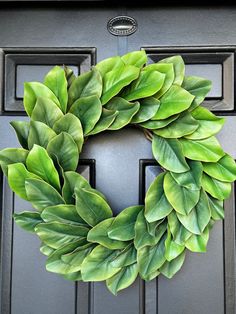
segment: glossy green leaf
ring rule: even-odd
[[[17,163],[13,164],[9,164],[8,167],[8,182],[11,189],[20,197],[26,200],[28,200],[27,193],[26,195],[25,183],[26,179],[31,179],[35,178],[40,179],[38,176],[28,171],[24,165],[25,164],[20,163]]]
[[[139,77],[135,80],[128,86],[122,91],[121,96],[122,97],[129,101],[131,101],[143,98],[149,97],[155,94],[160,90],[163,85],[165,77],[165,75],[164,74],[157,71],[141,71]]]
[[[117,273],[106,281],[107,288],[115,295],[117,295],[117,292],[128,287],[129,286],[134,282],[137,277],[138,273],[138,270],[137,263],[134,263],[134,264],[127,266],[123,268]]]
[[[60,190],[60,182],[58,173],[54,165],[52,160],[49,156],[47,152],[43,147],[36,145],[34,145],[32,149],[29,153],[26,160],[26,164],[29,171],[35,174],[51,185],[55,187],[56,189]]]
[[[191,106],[191,109],[193,109],[200,105],[208,93],[211,89],[212,85],[212,82],[211,81],[200,77],[192,76],[185,76],[184,79],[182,86],[185,89],[195,96],[195,97]]]
[[[77,145],[78,147],[79,153],[82,149],[83,143],[84,142],[83,131],[81,123],[79,119],[74,115],[70,113],[68,113],[65,115],[57,120],[53,126],[54,131],[58,134],[62,132],[64,132],[70,134]]]
[[[191,134],[189,135],[184,136],[189,139],[196,140],[207,138],[212,136],[218,133],[224,125],[225,119],[216,116],[206,108],[200,106],[193,110],[191,113],[193,117],[197,121],[199,125],[197,129]]]
[[[84,220],[91,226],[95,226],[96,225],[100,222],[108,218],[112,217],[112,211],[110,207],[106,201],[100,196],[96,194],[91,190],[84,188],[77,188],[76,186],[75,190],[76,200],[76,208],[78,213],[82,218]]]
[[[173,64],[163,63],[155,63],[147,66],[143,69],[143,71],[150,70],[152,70],[160,72],[164,74],[165,74],[165,79],[163,84],[161,88],[154,96],[155,98],[159,99],[162,95],[166,93],[166,92],[172,85],[175,77]]]
[[[144,66],[147,61],[147,56],[145,51],[143,50],[139,51],[136,51],[130,52],[122,56],[121,59],[125,64],[136,66],[136,67],[141,68]]]
[[[92,228],[89,232],[87,238],[88,241],[91,242],[98,243],[108,248],[113,250],[116,249],[121,249],[125,247],[126,245],[126,243],[122,241],[114,240],[108,237],[108,231],[114,219],[115,218],[110,218],[102,221]]]
[[[111,262],[111,265],[114,267],[119,268],[123,267],[128,266],[136,262],[137,258],[137,252],[132,242],[127,245],[126,243],[126,247],[121,250],[117,254]]]
[[[76,172],[70,171],[68,171],[64,173],[64,184],[62,190],[62,194],[64,199],[67,204],[74,204],[75,202],[75,196],[74,194],[75,188],[79,188],[77,189],[84,188],[89,189],[91,188],[90,185],[86,179],[78,173]]]
[[[199,190],[195,190],[189,189],[177,183],[170,173],[165,174],[164,183],[164,190],[166,197],[169,202],[177,212],[183,215],[185,215],[189,214],[192,209],[198,202],[200,196],[200,192]]]
[[[149,224],[147,220],[147,227],[149,234],[153,236],[159,233],[159,231],[161,228],[162,227],[158,228],[156,227],[160,226],[163,222],[165,223],[166,221],[164,217],[163,219],[150,223]]]
[[[211,213],[211,217],[215,220],[219,220],[224,219],[224,205],[223,201],[221,201],[212,197],[209,195],[208,194],[208,199]]]
[[[163,185],[165,174],[166,173],[161,173],[163,174],[158,175],[152,183],[149,188],[146,194],[145,201],[145,218],[146,218],[148,222],[153,222],[161,219],[167,216],[172,210],[173,209],[171,205],[168,201],[165,195]]]
[[[166,236],[163,236],[161,240],[157,245],[153,246],[146,246],[138,250],[137,260],[139,269],[139,273],[143,280],[149,280],[154,277],[152,277],[152,273],[158,270],[164,263],[166,259],[165,258],[165,242]]]
[[[84,97],[79,99],[75,102],[74,103],[70,109],[71,114],[72,113],[80,119],[83,129],[85,135],[89,133],[89,132],[93,130],[96,124],[99,120],[101,116],[102,112],[102,106],[100,101],[98,97],[96,96],[92,96],[88,97]]]
[[[14,129],[16,133],[17,137],[19,141],[19,142],[23,148],[28,149],[28,140],[27,142],[29,131],[29,122],[27,121],[11,121],[10,123],[11,125]]]
[[[67,89],[69,89],[69,88],[76,77],[72,69],[64,65],[64,69],[67,82]]]
[[[181,254],[185,248],[185,246],[177,243],[172,239],[172,236],[170,230],[168,230],[167,235],[167,237],[165,241],[165,256],[166,260],[170,262],[171,261]]]
[[[165,276],[170,279],[171,278],[180,270],[184,262],[185,258],[185,252],[184,252],[176,258],[169,262],[167,261],[164,263],[160,269],[160,272]]]
[[[161,128],[163,128],[171,123],[171,122],[176,120],[179,116],[180,115],[174,115],[166,119],[162,120],[151,120],[141,123],[140,126],[153,130]]]
[[[67,107],[68,98],[67,87],[67,82],[65,73],[64,69],[58,66],[54,66],[52,70],[49,71],[45,77],[44,82],[44,83],[55,95],[59,101],[60,105],[60,107],[63,113],[66,113]]]
[[[105,74],[115,69],[121,68],[124,67],[124,63],[121,58],[120,56],[113,56],[115,57],[108,58],[97,63],[95,67],[98,69],[102,77],[103,78]]]
[[[64,204],[64,201],[60,194],[52,186],[45,182],[37,179],[26,179],[25,183],[25,187],[27,196],[28,199],[37,210],[42,211],[44,208],[55,205]]]
[[[95,96],[96,98],[100,98],[102,91],[102,79],[99,71],[94,67],[91,71],[85,73],[80,75],[74,79],[69,88],[68,93],[68,103],[69,107],[76,101],[80,98],[85,97]]]
[[[152,131],[156,134],[162,137],[169,138],[179,138],[192,133],[198,128],[198,122],[192,117],[190,113],[186,112],[184,112],[175,120],[171,123],[167,125],[168,126]]]
[[[191,211],[188,215],[184,215],[177,213],[177,216],[183,226],[191,232],[195,234],[201,234],[210,221],[211,215],[208,199],[207,195],[206,194],[203,190],[201,190],[201,194],[199,200],[197,204]]]
[[[70,205],[60,204],[62,205],[57,205],[48,207],[44,209],[41,215],[41,216],[45,222],[59,222],[76,225],[87,225],[85,221],[80,217],[74,205]]]
[[[49,142],[52,138],[56,136],[56,133],[49,127],[45,124],[41,122],[31,120],[30,123],[29,133],[28,142],[29,149],[30,149],[36,144],[45,148],[46,148]]]
[[[37,98],[39,97],[43,97],[52,100],[60,109],[60,105],[59,101],[56,96],[48,87],[43,84],[39,82],[26,82],[28,83],[24,83],[24,106],[26,111],[29,116],[31,116],[33,110],[36,104]]]
[[[160,103],[156,98],[152,97],[147,97],[149,98],[142,99],[139,101],[140,105],[140,107],[138,111],[133,117],[131,123],[140,123],[149,120],[154,116],[158,109],[160,105]]]
[[[230,196],[231,190],[231,183],[225,182],[220,181],[209,176],[205,174],[203,174],[202,179],[202,185],[203,189],[207,191],[210,195],[219,200],[223,200],[228,198]]]
[[[173,86],[160,98],[160,108],[152,119],[154,120],[165,119],[171,116],[179,113],[189,108],[193,100],[194,96],[189,93],[184,89],[179,86],[175,85],[171,85]]]
[[[199,190],[201,186],[201,182],[202,174],[203,170],[202,163],[198,161],[188,160],[188,164],[190,168],[190,170],[182,173],[177,173],[171,172],[172,177],[173,177],[178,184],[192,190]]]
[[[232,182],[236,180],[236,164],[233,158],[227,154],[221,158],[217,163],[203,163],[203,169],[205,173],[214,178],[225,182]]]
[[[86,135],[94,135],[106,130],[106,128],[107,130],[112,123],[113,123],[117,116],[119,112],[117,111],[111,110],[105,109],[107,108],[102,108],[102,112],[101,116],[99,120],[96,124],[92,131],[91,131]]]
[[[113,123],[109,126],[108,130],[117,130],[122,128],[126,125],[129,124],[133,117],[138,111],[140,107],[139,103],[137,102],[131,103],[120,97],[114,97],[113,99],[106,104],[106,108],[110,110],[118,111],[118,113]]]
[[[121,268],[116,268],[111,265],[111,261],[114,259],[117,254],[118,250],[111,250],[100,245],[98,245],[84,260],[81,267],[81,272],[83,281],[100,281],[105,280],[111,277],[117,273],[120,269]]]
[[[62,223],[56,222],[51,222],[49,223],[43,223],[39,224],[35,227],[35,231],[41,240],[46,244],[55,249],[59,248],[63,245],[86,238],[89,229],[84,226],[79,226]]]
[[[152,146],[152,150],[154,157],[158,162],[158,163],[166,169],[175,172],[180,173],[189,170],[189,167],[187,163],[183,154],[182,148],[178,140],[176,139],[167,139],[154,135],[153,137]]]
[[[206,252],[207,245],[209,238],[209,229],[207,226],[204,231],[201,235],[197,235],[193,234],[186,242],[185,245],[190,251],[195,252]]]
[[[181,144],[184,156],[190,159],[208,162],[215,162],[225,155],[225,154],[218,141],[215,137],[211,137],[206,139],[200,140],[189,140],[182,138],[179,140]]]
[[[172,211],[171,214],[168,215],[168,226],[175,242],[181,245],[185,244],[186,240],[190,237],[192,233],[185,228],[180,222],[177,217],[176,212]]]
[[[123,209],[115,218],[111,226],[109,227],[108,232],[108,236],[112,239],[120,240],[121,241],[126,241],[131,240],[135,237],[135,232],[134,228],[137,217],[139,213],[143,208],[143,206],[139,205],[135,206],[133,206]]]
[[[50,156],[55,160],[55,156],[56,157],[60,165],[64,170],[65,171],[74,171],[77,167],[78,162],[79,158],[79,153],[77,145],[70,134],[63,132],[51,139],[47,146],[47,150]]]
[[[181,85],[184,79],[185,69],[184,61],[180,55],[175,55],[177,56],[173,56],[163,59],[157,63],[169,63],[173,65],[175,77],[173,83],[174,84]]]
[[[36,104],[32,112],[31,119],[32,120],[41,122],[52,128],[55,122],[63,116],[62,112],[56,104],[51,100],[46,98],[40,97],[38,97],[36,103]]]
[[[109,100],[118,94],[121,90],[123,88],[128,85],[134,80],[138,78],[140,71],[140,69],[134,66],[130,65],[125,65],[124,63],[124,65],[117,67],[113,69],[109,72],[104,75],[103,82],[103,91],[101,100],[102,104],[106,104]]]
[[[52,254],[55,250],[52,248],[43,243],[42,244],[40,247],[40,252],[46,256],[48,256]]]
[[[43,221],[40,214],[36,212],[24,211],[20,213],[16,213],[13,215],[14,219],[14,220],[18,226],[25,230],[29,232],[33,232],[34,234],[35,230],[34,229],[36,225],[42,222],[44,222]]]
[[[8,165],[16,163],[21,163],[25,164],[28,153],[28,150],[21,148],[5,148],[7,149],[0,150],[0,166],[1,166],[4,173],[7,176],[8,169],[7,168]]]
[[[67,280],[76,281],[82,281],[82,276],[80,271],[76,272],[75,272],[67,274],[62,275],[63,278]]]

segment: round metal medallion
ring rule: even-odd
[[[116,16],[108,21],[107,28],[110,33],[116,36],[127,36],[133,34],[137,29],[137,21],[133,18],[129,16]]]

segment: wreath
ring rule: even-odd
[[[35,210],[13,214],[15,222],[25,230],[36,234],[42,242],[40,251],[47,256],[46,269],[74,281],[105,281],[109,290],[114,294],[131,285],[139,274],[141,278],[148,281],[161,274],[169,278],[176,274],[184,263],[186,250],[205,253],[210,231],[215,221],[224,218],[223,200],[229,197],[231,190],[231,184],[236,178],[236,166],[234,160],[224,152],[215,136],[223,126],[224,120],[200,105],[211,88],[211,81],[193,76],[184,76],[185,67],[181,56],[173,56],[147,66],[147,57],[145,51],[135,51],[121,57],[117,56],[102,61],[89,71],[76,77],[70,68],[56,66],[46,75],[44,83],[36,82],[24,83],[24,107],[31,121],[15,121],[11,122],[22,148],[5,148],[0,153],[0,164],[12,190],[20,197],[30,202]],[[104,131],[113,131],[121,129],[129,124],[141,128],[146,136],[152,143],[153,156],[164,171],[156,177],[147,191],[144,204],[132,206],[125,209],[115,217],[104,195],[90,186],[89,182],[76,171],[82,146],[89,137]]]

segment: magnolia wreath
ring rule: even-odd
[[[231,184],[236,178],[236,166],[233,158],[223,151],[215,136],[223,126],[224,119],[216,116],[201,105],[211,86],[211,82],[203,78],[192,76],[185,76],[185,66],[181,56],[173,56],[147,66],[147,57],[145,51],[135,51],[121,57],[117,56],[103,60],[87,72],[76,77],[70,68],[55,66],[46,76],[43,83],[37,82],[24,83],[24,106],[30,120],[11,122],[22,148],[7,148],[0,151],[0,164],[12,190],[20,197],[30,202],[35,210],[13,214],[15,222],[25,230],[36,234],[41,241],[40,251],[47,256],[46,269],[74,281],[106,281],[107,288],[114,294],[131,285],[138,275],[147,282],[160,274],[170,278],[179,271],[184,262],[186,251],[205,252],[210,231],[215,221],[224,218],[223,200],[230,196]],[[124,209],[115,217],[104,195],[90,186],[89,182],[76,171],[83,145],[89,137],[104,131],[113,131],[121,129],[129,124],[142,129],[145,135],[152,143],[153,156],[164,171],[157,176],[150,186],[146,194],[144,204],[132,206]]]

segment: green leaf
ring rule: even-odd
[[[217,163],[203,163],[203,171],[213,178],[226,182],[232,182],[236,180],[236,164],[233,158],[227,154],[221,158]]]
[[[165,75],[157,71],[153,71],[149,70],[151,71],[141,71],[139,77],[123,90],[121,94],[122,97],[129,101],[137,100],[137,99],[149,97],[157,93],[161,88],[164,82],[165,76]]]
[[[28,150],[26,150],[22,148],[7,148],[0,151],[0,166],[1,166],[4,173],[7,177],[8,168],[7,166],[11,164],[17,163],[21,163],[25,164],[28,153]]]
[[[173,83],[174,84],[181,85],[184,79],[185,69],[185,65],[183,60],[181,56],[179,55],[175,55],[177,56],[172,56],[161,60],[157,63],[168,63],[173,64],[174,71],[175,77]]]
[[[34,229],[36,225],[42,222],[44,222],[43,221],[40,214],[36,212],[24,211],[20,213],[15,213],[13,216],[15,221],[18,226],[25,230],[29,232],[33,232],[34,234],[35,230]]]
[[[103,108],[102,107],[102,112],[101,116],[99,120],[96,124],[92,131],[91,131],[86,135],[94,135],[106,130],[106,129],[110,128],[109,127],[114,121],[118,114],[118,111],[110,110]]]
[[[100,196],[96,194],[91,190],[84,188],[77,188],[76,186],[75,190],[76,200],[76,207],[77,211],[84,221],[85,220],[90,226],[94,226],[96,225],[100,222],[108,218],[112,217],[112,211],[110,207],[106,201]]]
[[[164,190],[166,197],[169,202],[177,212],[183,215],[185,215],[189,214],[192,209],[197,203],[199,199],[200,194],[200,190],[192,190],[178,184],[169,172],[165,175],[164,182]]]
[[[172,210],[173,209],[171,205],[168,201],[166,197],[164,192],[163,183],[165,175],[165,173],[161,173],[163,174],[158,175],[152,183],[149,188],[146,194],[145,201],[145,218],[146,218],[148,222],[153,222],[161,219],[167,216]]]
[[[45,148],[47,147],[47,145],[52,138],[56,136],[56,133],[49,127],[45,124],[41,122],[31,120],[30,123],[29,133],[28,140],[28,145],[30,150],[35,144],[37,144]]]
[[[126,243],[126,247],[118,253],[111,262],[111,265],[114,267],[119,268],[123,267],[128,266],[136,262],[137,258],[137,252],[132,242],[131,243],[127,245],[127,241]]]
[[[128,287],[129,286],[134,282],[137,277],[138,273],[138,270],[137,263],[135,263],[133,264],[123,268],[116,274],[110,278],[106,281],[107,288],[115,295],[117,295],[117,292]]]
[[[121,241],[126,241],[131,240],[135,237],[135,232],[134,228],[137,217],[139,213],[143,208],[143,206],[139,205],[135,206],[133,206],[123,209],[115,218],[111,226],[109,227],[108,232],[108,236],[112,239],[120,240]]]
[[[124,66],[124,62],[122,60],[120,56],[116,56],[114,57],[108,58],[99,62],[95,67],[98,69],[102,77],[103,78],[105,74],[115,69],[120,68]]]
[[[138,215],[135,225],[135,234],[134,243],[136,250],[140,249],[145,246],[152,246],[157,244],[163,235],[166,230],[166,224],[161,224],[157,227],[156,231],[152,236],[149,232],[148,227],[148,223],[145,218],[144,213],[142,210]]]
[[[94,67],[91,71],[85,73],[80,75],[76,78],[74,79],[69,88],[68,93],[68,105],[69,107],[76,101],[80,98],[85,97],[96,96],[94,97],[99,98],[101,97],[102,89],[102,79],[99,71]]]
[[[201,162],[197,161],[188,160],[188,164],[190,168],[190,170],[182,173],[177,173],[171,172],[172,177],[173,177],[178,184],[192,190],[199,190],[201,186],[201,181],[203,169],[202,164]]]
[[[225,182],[220,181],[209,176],[205,174],[203,174],[202,179],[202,185],[203,189],[207,191],[210,195],[219,200],[223,200],[228,198],[230,196],[231,190],[231,183]]]
[[[28,140],[29,126],[29,122],[25,121],[11,121],[10,123],[11,125],[14,129],[16,133],[17,137],[19,141],[19,142],[23,148],[28,149],[28,143],[27,138]]]
[[[193,109],[200,105],[210,90],[211,90],[212,84],[210,80],[207,80],[203,78],[194,76],[185,76],[184,79],[182,86],[185,89],[193,95],[195,96],[195,97],[191,106],[191,109]]]
[[[35,231],[41,240],[46,244],[55,249],[59,248],[63,245],[83,239],[86,239],[87,234],[89,229],[84,226],[79,226],[56,222],[51,222],[49,223],[43,223],[39,224],[35,227]]]
[[[165,276],[170,279],[171,278],[179,271],[183,264],[185,259],[185,250],[183,253],[176,258],[169,262],[167,261],[163,264],[161,268],[159,269],[161,273]]]
[[[147,97],[149,98],[142,99],[139,101],[140,105],[139,111],[133,116],[131,123],[139,123],[150,120],[155,114],[157,111],[160,105],[160,103],[156,98],[152,97]]]
[[[17,163],[13,164],[9,164],[8,167],[8,180],[10,188],[20,197],[26,200],[28,200],[27,193],[26,195],[25,183],[26,179],[35,178],[39,179],[40,178],[36,175],[28,171],[24,165],[25,164],[20,163]]]
[[[70,134],[77,145],[78,147],[79,153],[82,149],[83,143],[84,142],[83,131],[81,123],[79,119],[74,115],[70,113],[68,113],[56,121],[53,127],[54,131],[58,134],[62,132],[64,132]]]
[[[172,239],[172,236],[170,231],[168,228],[167,237],[165,241],[165,256],[166,260],[170,262],[171,261],[177,257],[182,253],[185,248],[185,246],[177,243]]]
[[[67,204],[73,204],[75,203],[75,199],[74,194],[75,188],[79,189],[82,188],[90,189],[91,188],[90,185],[86,179],[78,173],[76,172],[69,171],[64,173],[64,184],[62,190],[62,194],[64,199]]]
[[[191,232],[195,234],[200,234],[202,233],[209,222],[211,217],[210,209],[207,195],[206,194],[202,189],[201,192],[199,200],[197,204],[191,211],[188,215],[184,215],[177,213],[177,216],[183,226]]]
[[[39,97],[43,97],[52,101],[60,108],[60,104],[57,98],[53,92],[46,86],[43,84],[39,82],[26,82],[28,83],[24,83],[24,106],[26,111],[29,116],[31,116],[33,110],[36,104],[37,98]]]
[[[136,51],[130,52],[122,56],[121,59],[125,64],[136,66],[136,67],[141,68],[144,66],[147,61],[147,56],[145,51],[143,50],[141,51]]]
[[[48,256],[52,254],[55,250],[52,248],[43,243],[42,244],[40,247],[40,252],[46,256]]]
[[[165,258],[165,242],[166,236],[164,235],[161,240],[157,245],[153,246],[146,246],[138,250],[137,260],[138,264],[139,271],[141,278],[145,280],[149,280],[154,277],[151,275],[160,268],[164,263],[166,259]]]
[[[122,128],[126,125],[130,123],[133,117],[138,111],[140,107],[139,102],[131,103],[120,97],[114,97],[113,99],[106,104],[106,109],[117,111],[118,111],[118,113],[113,123],[109,126],[108,130],[117,130]]]
[[[26,160],[26,164],[29,171],[35,174],[51,185],[55,187],[56,189],[60,190],[60,182],[58,173],[54,165],[52,160],[49,156],[47,152],[43,147],[36,145],[34,145],[32,149],[29,153]]]
[[[154,130],[155,129],[163,128],[171,123],[171,122],[176,120],[179,116],[180,115],[174,115],[166,119],[162,120],[150,120],[140,124],[141,127],[142,125],[142,127]]]
[[[69,89],[69,88],[76,77],[73,71],[73,70],[68,67],[64,65],[64,70],[67,82],[67,89]]]
[[[63,132],[51,139],[47,146],[47,150],[51,157],[55,160],[55,156],[57,159],[59,164],[64,170],[65,171],[74,171],[77,167],[78,162],[79,158],[79,153],[77,145],[70,134]]]
[[[52,186],[45,182],[37,179],[26,179],[25,183],[25,187],[27,196],[28,199],[37,210],[41,211],[45,208],[54,205],[64,204],[64,201],[60,194],[55,190]]]
[[[60,204],[62,205],[57,205],[48,207],[44,209],[41,215],[41,216],[45,222],[60,222],[75,225],[87,225],[85,221],[80,217],[74,205],[68,205]]]
[[[211,217],[215,220],[219,220],[224,219],[224,205],[223,201],[221,201],[212,197],[209,195],[208,194],[208,199],[211,213]]]
[[[67,280],[76,281],[82,281],[82,276],[80,271],[71,273],[67,274],[63,274],[62,277]]]
[[[147,71],[151,70],[160,72],[164,74],[165,74],[165,78],[164,83],[161,88],[154,96],[154,97],[158,99],[164,94],[165,94],[168,89],[172,86],[174,79],[174,69],[173,64],[163,63],[164,64],[159,63],[155,63],[147,66],[143,69],[143,71]]]
[[[182,148],[178,140],[176,139],[167,139],[154,135],[153,137],[152,146],[152,150],[154,157],[158,162],[161,166],[168,170],[179,173],[184,172],[189,170],[189,167],[187,163],[183,154]]]
[[[171,85],[173,86],[160,98],[160,108],[152,119],[155,120],[161,119],[165,119],[171,116],[179,113],[189,108],[194,98],[194,96],[192,95],[184,89],[179,86],[175,85]]]
[[[191,236],[191,234],[180,222],[177,217],[176,212],[172,211],[168,216],[168,226],[171,233],[175,242],[181,245],[185,244],[186,240]]]
[[[93,250],[84,260],[81,267],[81,272],[83,281],[100,281],[105,280],[111,277],[117,273],[120,269],[121,268],[114,268],[111,263],[111,262],[115,257],[116,256],[118,251],[116,250],[111,250],[100,245],[97,245]]]
[[[198,122],[192,117],[190,113],[186,112],[180,114],[179,118],[174,121],[166,126],[166,127],[155,130],[153,132],[158,135],[162,137],[169,138],[179,138],[192,133],[198,128]]]
[[[116,249],[121,249],[125,247],[126,245],[126,243],[121,241],[114,240],[108,237],[108,230],[112,223],[114,219],[115,218],[109,218],[102,221],[92,228],[89,232],[87,238],[88,241],[91,242],[98,243],[108,248],[113,250]]]
[[[217,162],[220,158],[224,156],[225,154],[218,141],[215,137],[211,137],[206,139],[200,140],[189,140],[182,138],[179,140],[182,146],[184,156],[190,159],[208,162]]]
[[[197,235],[193,234],[186,242],[185,245],[190,251],[195,252],[206,252],[206,249],[209,238],[209,229],[207,226],[204,231],[201,235]]]
[[[54,102],[49,99],[40,97],[37,98],[36,104],[32,112],[31,119],[32,120],[41,122],[52,128],[55,122],[62,117],[63,117],[63,113],[62,112]]]
[[[203,107],[199,106],[191,112],[192,115],[195,120],[197,120],[199,126],[198,127],[192,134],[188,135],[184,136],[189,139],[196,140],[207,138],[212,136],[218,133],[224,125],[225,119],[216,116],[207,109]]]
[[[84,97],[79,99],[75,102],[74,103],[70,109],[71,114],[72,113],[80,119],[83,129],[85,135],[89,133],[89,132],[93,130],[96,124],[99,120],[101,116],[102,112],[102,106],[100,101],[98,97],[96,96],[92,96],[88,97]]]
[[[103,82],[103,91],[101,100],[102,104],[106,104],[109,100],[115,96],[120,92],[122,88],[128,85],[134,80],[138,78],[140,71],[140,69],[136,67],[131,65],[127,65],[123,64],[113,69],[104,75]]]
[[[55,94],[59,101],[60,105],[60,107],[63,113],[66,113],[68,99],[67,86],[67,82],[65,73],[64,69],[58,66],[56,66],[51,70],[49,71],[45,77],[44,82],[45,85]]]

